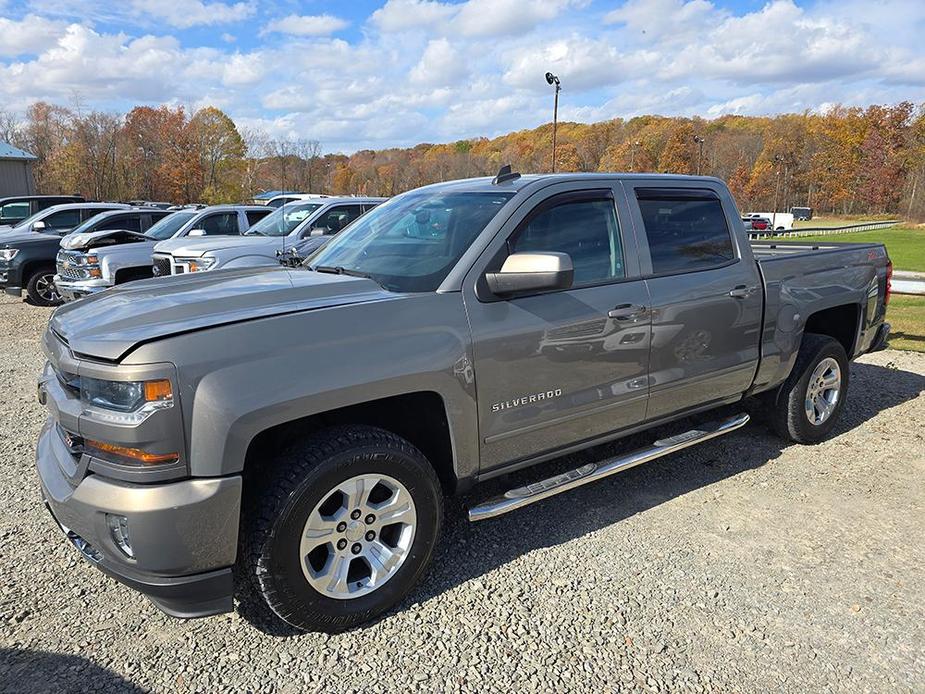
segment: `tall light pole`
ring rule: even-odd
[[[781,181],[781,167],[785,159],[784,155],[778,154],[774,156],[774,160],[777,164],[776,179],[777,177],[775,192],[774,203],[774,207],[772,211],[771,229],[772,233],[776,227],[776,217]]]
[[[557,134],[557,119],[558,95],[561,88],[559,78],[551,72],[547,72],[545,75],[546,82],[550,85],[554,85],[555,89],[554,102],[553,139],[552,154],[552,172],[556,173],[556,156]]]
[[[694,140],[699,146],[699,150],[697,166],[697,175],[700,176],[701,174],[701,169],[703,154],[703,149],[705,141],[703,137],[695,135]]]
[[[635,172],[635,154],[636,150],[642,143],[638,141],[634,141],[631,146],[631,167],[630,165],[631,172]]]

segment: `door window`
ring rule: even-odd
[[[613,201],[609,199],[567,200],[545,210],[530,219],[516,233],[511,252],[561,252],[570,255],[574,269],[573,286],[598,284],[625,277],[623,250]]]
[[[706,269],[723,265],[735,259],[734,249],[721,201],[708,192],[686,191],[673,192],[669,190],[646,189],[637,191],[637,197],[650,252],[653,274],[660,275]]]
[[[46,229],[59,230],[73,228],[80,224],[80,210],[76,209],[70,209],[53,213],[47,216],[42,220],[45,224]]]
[[[331,234],[335,234],[362,215],[363,210],[361,205],[344,205],[333,208],[324,213],[312,225],[313,229],[320,230],[326,235]]]
[[[249,226],[256,224],[259,221],[273,212],[273,209],[268,209],[264,210],[252,210],[246,212],[246,217],[248,221]]]
[[[237,212],[215,214],[207,217],[196,227],[203,229],[206,235],[235,235],[239,234]]]
[[[14,224],[28,217],[30,213],[30,203],[26,201],[8,203],[0,207],[0,222]]]

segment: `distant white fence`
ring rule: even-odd
[[[889,228],[900,223],[900,220],[888,220],[884,221],[875,221],[843,226],[833,227],[801,228],[797,230],[778,232],[771,234],[761,234],[754,232],[749,232],[749,237],[754,240],[761,239],[765,239],[773,235],[774,238],[787,237],[794,237],[843,234],[864,231]]]

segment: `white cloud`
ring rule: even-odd
[[[446,21],[458,11],[452,5],[434,0],[387,0],[384,6],[374,11],[370,18],[370,22],[383,32],[391,33],[426,27],[431,27]]]
[[[416,84],[434,86],[457,84],[464,79],[467,73],[465,62],[460,54],[447,39],[441,38],[429,42],[420,60],[410,72],[410,81]]]
[[[54,41],[64,34],[67,26],[67,22],[54,21],[32,14],[28,14],[19,21],[0,16],[0,56],[13,57],[26,54],[34,55],[40,53],[49,43]]]
[[[204,2],[200,0],[131,0],[130,5],[134,10],[164,21],[176,28],[188,28],[199,25],[211,25],[235,22],[249,18],[256,11],[253,0],[233,3],[217,2]]]
[[[272,21],[265,26],[261,33],[269,33],[273,32],[298,36],[326,36],[341,30],[349,26],[349,22],[341,18],[329,14],[315,15],[298,15],[292,14],[284,18]]]
[[[525,3],[521,0],[468,0],[459,4],[438,2],[434,0],[387,0],[384,6],[373,13],[369,21],[380,30],[389,33],[425,28],[446,36],[462,35],[472,37],[498,36],[528,32],[542,22],[554,18],[567,8],[585,6],[588,0],[531,0]]]

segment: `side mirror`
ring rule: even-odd
[[[193,237],[201,237],[206,235],[205,229],[200,228],[192,229],[188,234],[188,236]]]
[[[568,254],[556,252],[524,252],[511,254],[505,261],[499,272],[493,273],[486,273],[485,278],[489,288],[493,294],[502,295],[524,292],[534,292],[567,289],[572,286],[574,271],[572,261]]]
[[[46,225],[44,221],[40,220],[35,222],[34,222],[32,226],[32,230],[38,232],[42,231],[46,229]]]

